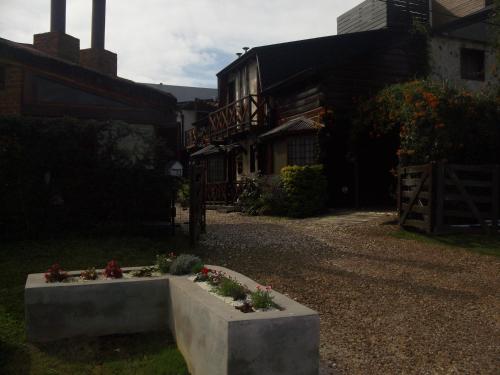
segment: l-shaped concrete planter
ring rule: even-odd
[[[184,276],[165,276],[153,278],[141,278],[82,282],[46,284],[42,274],[28,275],[25,291],[25,305],[27,336],[31,341],[45,341],[78,336],[91,336],[158,331],[170,328],[180,350],[184,356],[192,375],[282,375],[317,375],[319,359],[319,317],[317,313],[274,291],[274,300],[283,310],[245,314],[210,294]],[[224,272],[252,290],[258,285],[245,276],[221,267],[208,266]]]

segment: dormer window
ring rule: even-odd
[[[461,51],[461,78],[469,80],[484,81],[485,79],[485,51],[481,50],[462,48]]]

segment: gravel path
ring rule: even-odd
[[[298,220],[264,217],[248,217],[237,213],[225,214],[207,211],[208,228],[204,243],[208,249],[208,262],[229,267],[279,291],[318,311],[321,318],[321,344],[322,374],[500,374],[500,259],[458,249],[393,238],[390,234],[398,228],[390,223],[396,218],[390,213],[344,213],[318,218]]]

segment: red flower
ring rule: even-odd
[[[211,270],[205,267],[203,267],[201,271],[201,272],[203,275],[207,275],[210,271]]]

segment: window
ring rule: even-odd
[[[288,165],[296,165],[301,166],[308,165],[316,163],[317,159],[317,136],[302,136],[288,139]]]
[[[461,78],[464,79],[470,80],[485,81],[485,52],[481,50],[463,48],[461,51]]]
[[[207,182],[211,183],[224,182],[226,181],[225,166],[225,161],[224,157],[216,157],[208,159],[207,178]]]
[[[0,90],[4,90],[6,86],[6,70],[4,66],[0,66]]]

